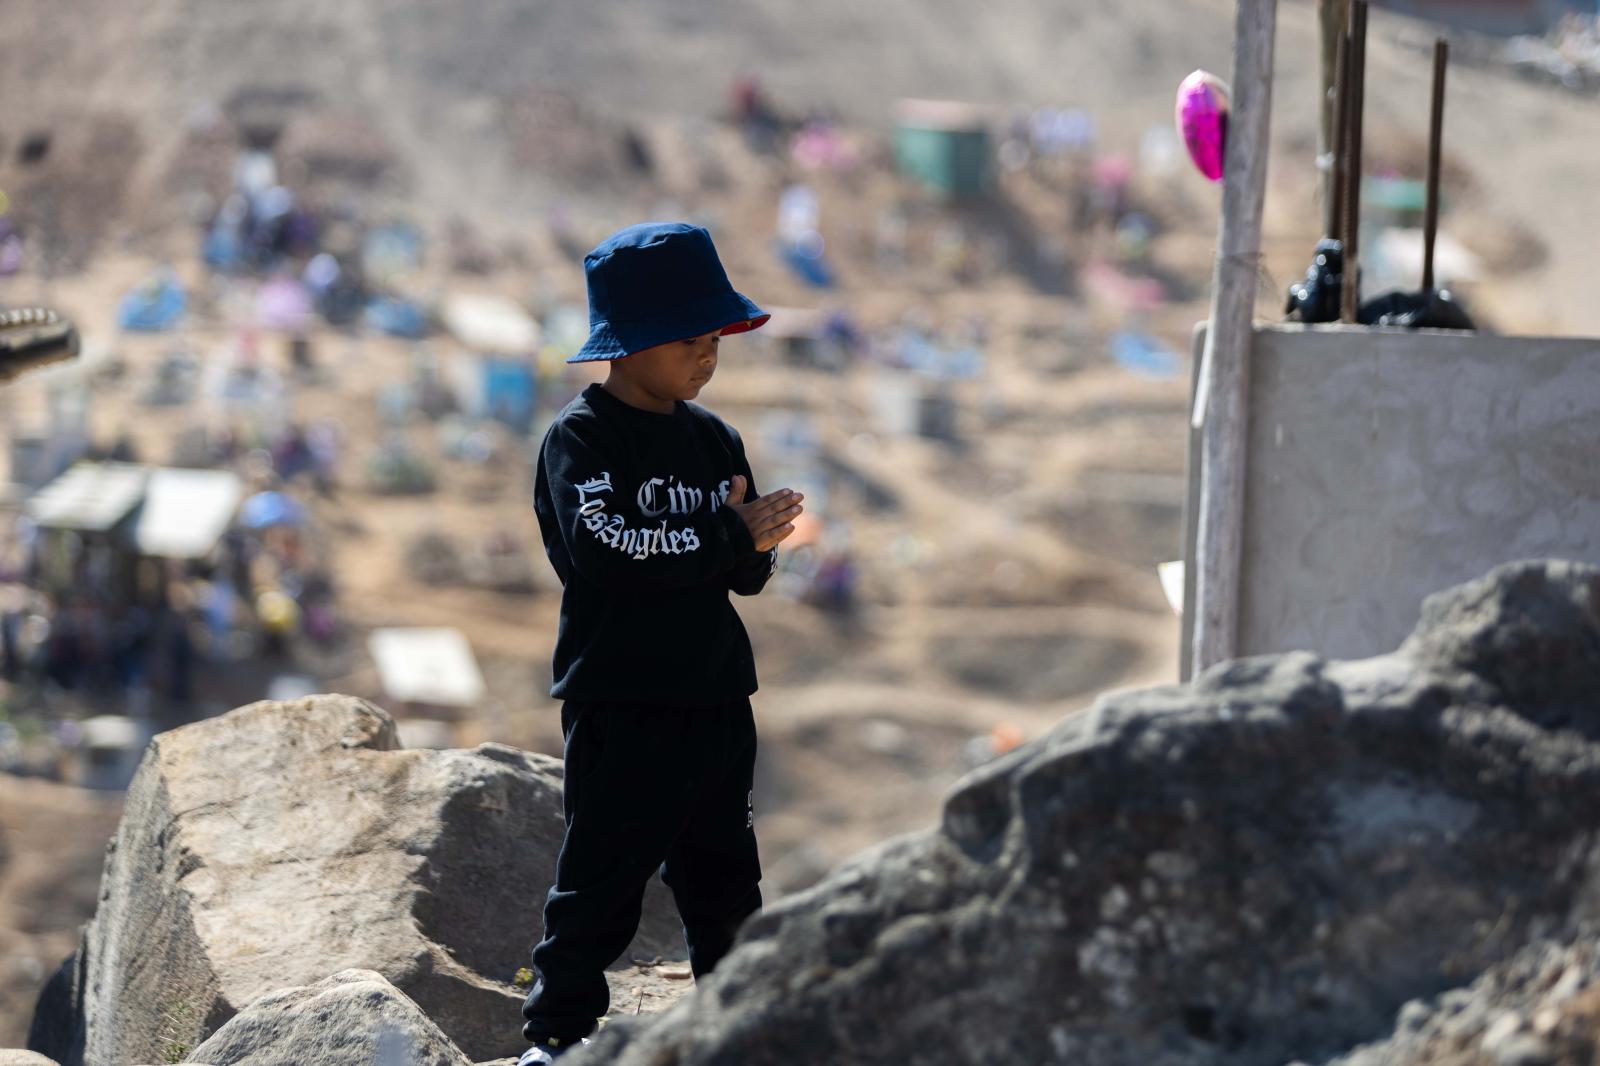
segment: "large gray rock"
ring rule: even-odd
[[[335,974],[311,986],[282,989],[256,999],[181,1061],[188,1063],[225,1063],[229,1066],[471,1066],[472,1062],[422,1011],[418,1005],[374,971],[350,969]]]
[[[1299,654],[1227,663],[1188,685],[1113,696],[1022,749],[969,775],[949,797],[939,829],[894,840],[752,920],[716,974],[680,1005],[652,1021],[614,1023],[570,1063],[766,1066],[804,1058],[832,1063],[1092,1063],[1096,1066],[1261,1066],[1323,1061],[1393,1033],[1401,1005],[1472,981],[1540,937],[1576,945],[1600,898],[1600,569],[1563,563],[1523,563],[1430,600],[1417,631],[1397,655],[1341,664]]]
[[[560,761],[490,743],[468,751],[400,750],[388,714],[349,696],[321,696],[288,703],[260,703],[156,737],[130,787],[119,832],[108,849],[98,908],[75,954],[40,998],[29,1046],[71,1066],[164,1061],[163,1048],[197,1044],[250,1002],[281,988],[308,985],[338,970],[375,970],[416,1002],[474,1060],[514,1055],[524,1048],[519,1007],[525,992],[510,983],[540,934],[540,914],[563,832]],[[681,932],[669,893],[654,883],[633,955],[681,954]]]
[[[29,1051],[17,1049],[0,1049],[0,1066],[60,1066],[54,1060],[42,1055]]]
[[[1427,1000],[1415,1000],[1400,1008],[1393,1033],[1387,1039],[1363,1046],[1330,1066],[1542,1066],[1591,1064],[1600,1060],[1600,939],[1588,934],[1569,944],[1541,941],[1531,944],[1508,960],[1492,968],[1469,987],[1453,989]]]
[[[0,1066],[60,1066],[55,1060],[40,1054],[31,1051],[16,1049],[0,1049]],[[205,1064],[194,1063],[190,1066],[205,1066]]]

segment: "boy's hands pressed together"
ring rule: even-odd
[[[745,523],[755,543],[755,551],[765,551],[774,547],[794,532],[793,520],[802,512],[803,494],[787,489],[777,490],[745,504],[732,502],[742,498],[747,488],[747,479],[742,475],[735,474],[731,480],[726,506],[734,510]]]

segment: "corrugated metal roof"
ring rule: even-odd
[[[143,497],[150,469],[140,464],[79,462],[43,488],[28,502],[27,513],[41,527],[97,532],[109,530],[125,517]]]
[[[152,471],[145,489],[144,505],[138,517],[134,532],[135,545],[142,555],[178,559],[200,558],[210,552],[233,519],[243,492],[243,483],[238,476],[228,471],[163,468]]]
[[[378,628],[369,635],[369,650],[377,666],[382,684],[389,697],[397,701],[463,707],[475,706],[484,696],[484,682],[471,649],[464,635],[456,628]]]

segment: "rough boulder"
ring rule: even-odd
[[[411,1000],[374,971],[345,970],[309,987],[287,988],[258,998],[192,1052],[185,1062],[224,1063],[235,1066],[469,1066],[471,1062]]]
[[[1396,1062],[1451,1034],[1452,1003],[1483,1002],[1455,1034],[1497,1054],[1436,1060],[1465,1063],[1556,1062],[1519,1052],[1557,1049],[1595,1003],[1593,921],[1600,908],[1600,568],[1554,562],[1515,564],[1428,600],[1416,632],[1395,655],[1338,663],[1302,653],[1222,664],[1192,684],[1110,696],[1033,743],[969,775],[950,795],[939,828],[892,841],[754,918],[716,974],[674,1009],[656,1018],[612,1024],[570,1064],[789,1064],[796,1055],[837,1064],[1054,1063],[1106,1066],[1272,1066],[1340,1060],[1354,1066]]]
[[[33,1052],[17,1049],[0,1049],[0,1066],[59,1066],[54,1060]]]
[[[366,702],[338,695],[281,703],[263,702],[157,736],[129,790],[118,834],[108,848],[97,909],[75,952],[45,990],[34,1018],[28,1046],[69,1066],[169,1061],[171,1048],[198,1045],[259,997],[350,969],[374,970],[408,997],[473,1061],[518,1054],[524,1047],[519,1006],[525,992],[511,983],[540,933],[540,912],[563,832],[560,761],[493,744],[457,751],[401,750],[389,715]],[[681,955],[681,933],[669,893],[656,882],[647,896],[644,921],[632,955]]]

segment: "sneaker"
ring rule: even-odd
[[[577,1041],[566,1041],[554,1039],[537,1043],[524,1052],[518,1061],[517,1066],[547,1066],[576,1046],[590,1044],[590,1040],[585,1037]]]

